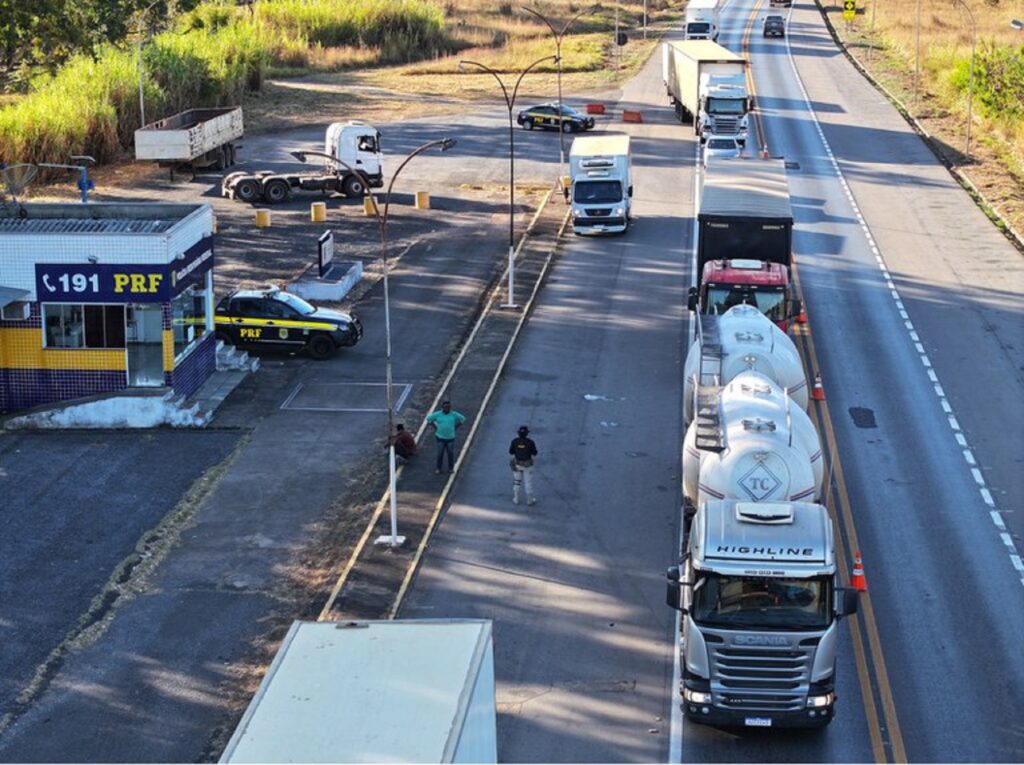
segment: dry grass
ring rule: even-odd
[[[948,161],[960,167],[998,212],[1019,232],[1024,231],[1024,120],[986,116],[980,112],[977,96],[973,107],[971,158],[965,157],[967,97],[956,84],[954,72],[969,60],[971,47],[970,25],[965,14],[949,0],[921,0],[920,77],[915,100],[914,76],[916,59],[916,0],[886,0],[874,6],[870,0],[850,31],[825,0],[821,1],[853,54],[882,84],[899,98],[930,133],[938,139]],[[977,47],[987,44],[1024,48],[1024,34],[1010,27],[1009,19],[1024,17],[1024,0],[999,0],[996,6],[977,0],[967,0],[977,22]]]

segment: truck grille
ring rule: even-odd
[[[610,208],[601,209],[599,208],[585,208],[585,212],[588,217],[606,217],[610,215],[612,211]]]
[[[714,117],[712,120],[712,133],[719,135],[737,135],[739,131],[739,119],[732,117]]]
[[[717,703],[727,708],[741,710],[798,710],[802,708],[808,688],[811,662],[811,654],[803,650],[788,648],[764,648],[752,649],[723,646],[714,648],[712,655],[714,666],[714,687]]]

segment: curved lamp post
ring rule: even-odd
[[[535,16],[547,25],[555,39],[557,68],[558,105],[560,118],[562,114],[562,59],[561,48],[562,40],[573,23],[590,9],[581,10],[574,16],[564,23],[560,30],[556,29],[549,19],[537,11],[527,7],[521,7],[522,10]],[[564,133],[560,128],[559,135],[560,167],[560,182],[566,176],[565,166]]]
[[[389,283],[389,269],[387,227],[392,189],[398,176],[411,159],[432,148],[440,147],[441,151],[447,151],[456,144],[456,139],[444,138],[428,142],[418,147],[405,157],[392,175],[386,191],[383,212],[378,205],[376,199],[371,193],[370,198],[377,221],[381,240],[380,249],[383,271],[386,355],[386,389],[387,413],[390,510],[391,534],[379,537],[375,543],[397,548],[404,544],[405,538],[398,535],[397,525],[396,460],[394,444],[394,418]],[[361,178],[366,189],[370,190],[370,183],[363,172],[331,154],[317,151],[294,151],[290,154],[304,164],[309,156],[322,157],[340,165]]]
[[[485,65],[474,61],[464,60],[459,62],[459,71],[465,71],[466,66],[473,66],[493,76],[501,88],[508,111],[509,139],[509,206],[508,295],[507,302],[501,306],[507,308],[517,308],[514,299],[514,126],[512,114],[519,87],[526,74],[541,63],[552,60],[559,62],[559,56],[546,56],[533,62],[521,72],[510,95],[508,89],[496,71]]]
[[[954,4],[962,8],[967,13],[971,26],[971,52],[969,70],[969,96],[966,135],[965,156],[970,160],[970,153],[973,99],[974,72],[976,41],[976,21],[973,12],[964,0],[953,0]]]

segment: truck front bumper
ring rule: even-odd
[[[723,727],[768,728],[819,728],[829,724],[834,714],[834,704],[816,709],[808,709],[797,711],[742,711],[727,709],[713,705],[700,705],[683,702],[681,707],[687,719],[697,723]]]
[[[627,220],[623,217],[577,217],[573,219],[573,227],[574,233],[583,234],[617,233],[624,232],[627,227]]]

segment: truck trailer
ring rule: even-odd
[[[719,13],[718,8],[719,0],[690,0],[685,8],[684,27],[685,40],[717,40],[719,31],[718,25],[719,19]]]
[[[358,121],[350,121],[343,123],[332,123],[327,129],[322,153],[338,160],[323,158],[322,172],[304,173],[287,173],[268,170],[252,172],[233,172],[223,179],[221,189],[222,196],[248,203],[258,202],[279,203],[288,201],[295,191],[318,191],[322,193],[339,192],[348,197],[362,197],[368,192],[367,186],[377,188],[383,186],[383,156],[381,151],[380,134],[374,127]]]
[[[663,81],[677,117],[682,122],[692,121],[695,134],[704,140],[710,135],[734,137],[740,144],[745,144],[748,134],[748,116],[753,104],[746,86],[746,60],[711,40],[683,40],[663,42]]]
[[[162,166],[170,167],[172,179],[175,171],[183,169],[192,170],[210,168],[221,170],[235,164],[237,147],[236,143],[244,134],[243,114],[241,107],[191,109],[148,124],[134,132],[136,160],[156,161]]]
[[[493,763],[497,761],[495,684],[491,621],[453,619],[344,622],[294,622],[220,759],[222,763],[350,763],[363,762],[451,763],[456,762]]]
[[[630,137],[624,134],[602,134],[575,138],[569,155],[573,230],[575,234],[623,232],[628,228],[631,215],[631,198],[633,191],[631,176]]]
[[[756,503],[731,498],[704,502],[697,511],[684,546],[681,563],[668,569],[667,604],[682,612],[680,641],[682,711],[689,720],[699,723],[762,728],[785,727],[825,727],[834,718],[836,695],[836,657],[840,646],[839,619],[857,612],[858,591],[841,587],[836,562],[833,523],[826,508],[810,502]]]

